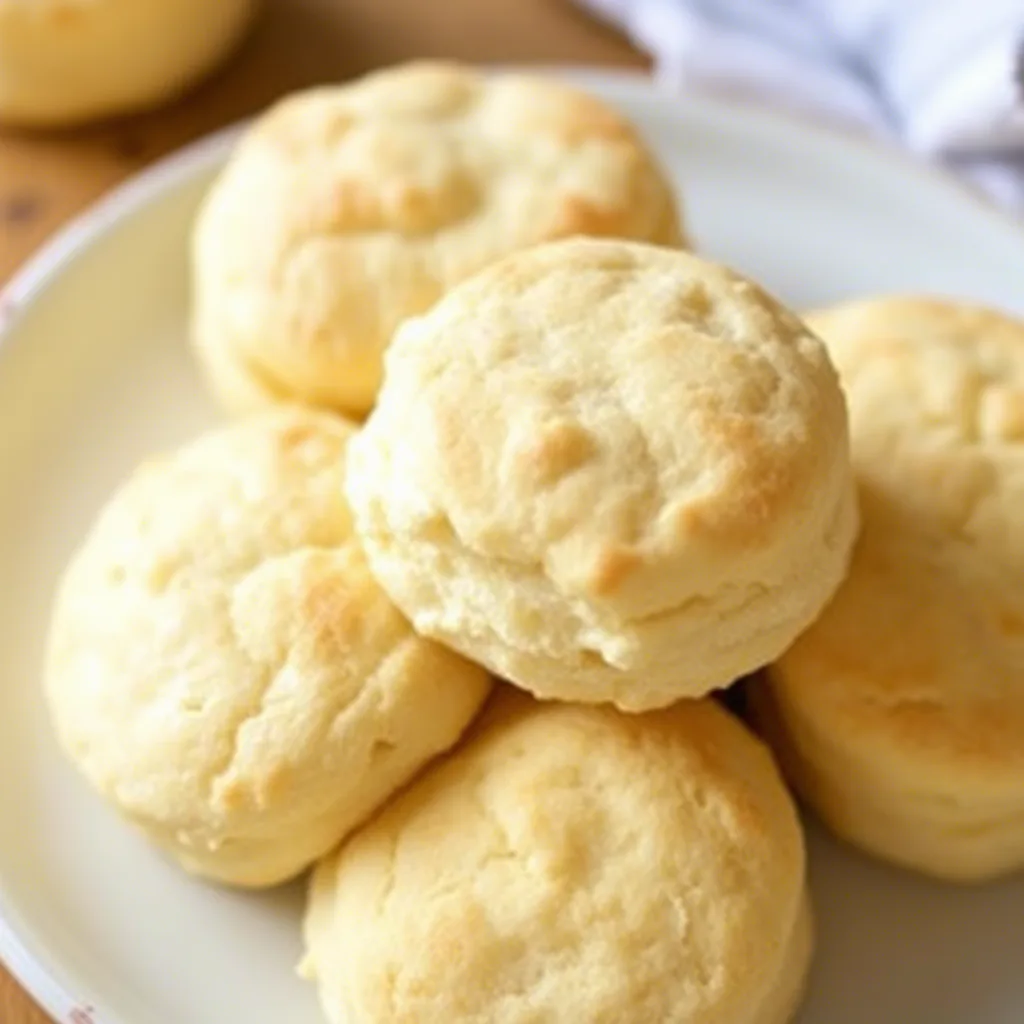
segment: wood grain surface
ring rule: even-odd
[[[0,285],[33,250],[60,225],[116,183],[158,157],[199,136],[257,110],[283,92],[317,82],[346,78],[379,66],[418,57],[447,57],[480,62],[600,64],[643,68],[644,59],[615,34],[581,14],[568,0],[269,0],[248,39],[232,62],[202,87],[174,105],[150,114],[62,134],[0,133]],[[46,1024],[49,1020],[0,966],[0,1024]]]

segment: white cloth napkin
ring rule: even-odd
[[[831,117],[901,142],[919,153],[941,159],[1007,205],[1024,212],[1024,0],[578,0],[593,11],[624,30],[654,58],[656,76],[673,88],[709,86],[747,93],[767,101]]]

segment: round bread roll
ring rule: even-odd
[[[434,755],[452,745],[483,702],[490,685],[485,671],[417,635],[374,582],[354,537],[341,480],[351,426],[325,414],[286,409],[207,435],[167,458],[146,465],[113,497],[71,565],[57,596],[45,683],[61,744],[91,784],[125,816],[194,873],[241,886],[267,886],[291,877],[332,848]]]
[[[655,708],[720,687],[778,656],[808,626],[840,582],[857,525],[843,397],[825,350],[800,321],[749,281],[687,253],[626,242],[578,238],[516,254],[453,290],[426,316],[408,322],[396,336],[378,406],[352,447],[347,484],[359,532],[377,577],[421,633],[440,639],[540,697],[615,704],[631,712]]]
[[[229,409],[239,412],[286,399],[363,415],[372,407],[380,383],[383,354],[396,327],[407,317],[425,311],[456,282],[511,251],[549,239],[578,234],[612,235],[677,245],[683,240],[671,188],[635,130],[604,104],[555,81],[512,75],[489,75],[456,65],[415,64],[374,74],[351,84],[308,91],[284,100],[260,120],[246,136],[209,195],[196,226],[194,244],[194,341],[212,387]]]
[[[855,470],[860,483],[863,529],[847,580],[823,615],[771,669],[762,712],[797,787],[837,833],[878,856],[936,876],[964,881],[984,879],[1024,867],[1024,488],[1024,323],[984,309],[913,298],[889,298],[844,305],[810,320],[829,344],[848,393]]]
[[[218,63],[240,38],[255,8],[257,0],[0,0],[0,121],[36,126],[66,125],[156,105],[178,94]]]
[[[535,1024],[558,1021],[598,1024],[780,1024],[790,1020],[800,999],[813,945],[802,835],[793,804],[767,751],[735,718],[712,702],[684,702],[671,709],[635,716],[581,705],[539,704],[507,687],[499,692],[466,743],[449,759],[430,770],[314,871],[305,925],[307,953],[302,972],[316,981],[331,1024]]]

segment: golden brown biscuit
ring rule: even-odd
[[[960,304],[912,298],[891,298],[852,303],[810,318],[831,349],[849,397],[854,465],[860,482],[863,526],[848,579],[821,618],[770,671],[770,725],[797,786],[837,833],[881,857],[938,876],[966,881],[985,878],[1024,867],[1024,518],[1024,323],[994,312]]]
[[[778,656],[813,619],[840,582],[857,525],[843,399],[826,351],[800,321],[749,281],[687,253],[620,241],[577,239],[516,254],[451,291],[430,313],[403,326],[389,354],[387,379],[376,410],[352,447],[347,485],[358,529],[377,577],[417,627],[543,698],[612,703],[628,710],[647,710],[722,686]]]
[[[123,814],[191,871],[243,887],[269,885],[293,876],[336,844],[434,755],[452,745],[483,701],[490,685],[483,670],[415,634],[372,579],[353,534],[341,484],[351,426],[327,415],[288,408],[203,437],[173,455],[142,467],[111,499],[65,575],[53,614],[46,682],[50,707],[63,747],[91,784]]]
[[[802,990],[813,945],[802,836],[795,810],[767,752],[741,724],[712,702],[683,702],[672,709],[636,716],[590,707],[541,703],[506,688],[495,699],[465,745],[418,780],[314,872],[305,927],[308,954],[303,971],[319,983],[321,1000],[331,1024],[435,1024],[538,1024],[555,1021],[603,1024],[780,1024],[791,1019]]]
[[[216,65],[240,38],[256,7],[256,0],[0,0],[0,121],[39,126],[65,125],[152,106],[174,97]]]
[[[454,65],[414,64],[380,72],[344,86],[317,89],[288,98],[265,115],[246,136],[212,190],[196,225],[194,252],[194,340],[212,386],[228,407],[240,412],[272,401],[295,400],[361,414],[371,408],[381,379],[382,355],[397,325],[430,307],[452,284],[511,251],[549,239],[583,233],[626,237],[680,245],[681,231],[671,188],[635,130],[603,103],[553,80],[505,74],[491,75]]]

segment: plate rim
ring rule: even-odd
[[[678,93],[644,71],[585,65],[481,65],[486,69],[560,77],[580,87],[604,90],[607,95],[648,103],[668,112],[679,103],[743,120],[774,124],[776,131],[800,135],[808,145],[840,146],[908,181],[926,181],[948,193],[948,202],[968,202],[998,230],[1011,232],[1024,247],[1024,218],[1019,218],[942,167],[931,164],[877,138],[807,116],[708,88]],[[243,119],[204,136],[164,156],[126,178],[66,222],[17,268],[0,291],[0,360],[9,349],[22,317],[67,264],[165,193],[222,163],[250,119]],[[72,994],[60,963],[45,949],[38,947],[26,922],[18,929],[0,877],[0,962],[27,994],[51,1017],[74,1024],[126,1024],[101,1013]]]

